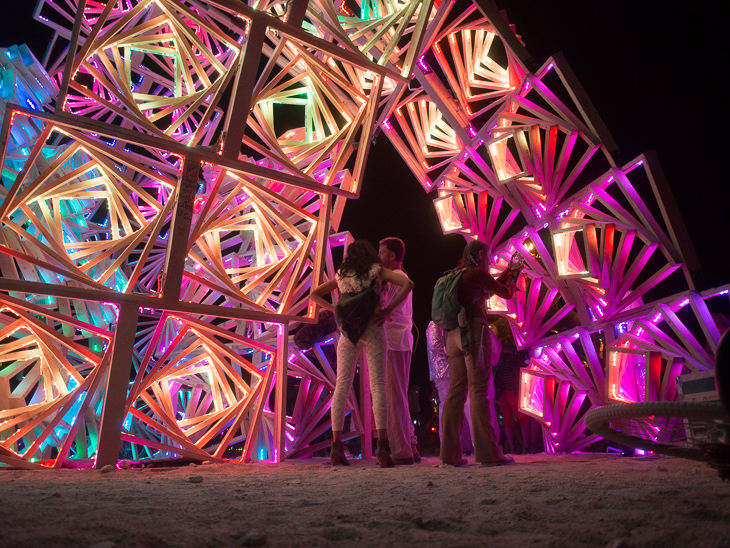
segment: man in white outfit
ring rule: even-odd
[[[387,426],[392,458],[395,464],[412,464],[421,460],[417,450],[417,438],[415,437],[408,404],[408,392],[411,360],[413,348],[412,321],[412,292],[384,321],[387,348],[385,367],[385,384],[387,407]],[[404,243],[400,239],[390,237],[380,241],[379,254],[383,267],[407,277],[402,268],[405,251]],[[382,306],[386,307],[398,291],[398,287],[389,287],[383,294]]]

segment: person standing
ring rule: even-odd
[[[337,347],[337,374],[335,390],[332,399],[331,410],[333,438],[330,457],[332,465],[348,465],[342,442],[345,403],[352,385],[357,357],[363,346],[367,357],[375,423],[378,434],[377,456],[380,467],[393,467],[388,440],[384,371],[385,342],[382,323],[410,293],[413,287],[412,281],[383,267],[373,246],[367,240],[356,240],[347,247],[345,259],[333,278],[312,290],[309,298],[324,308],[334,311],[336,322],[341,334]],[[397,288],[389,305],[381,309],[380,303],[383,281]],[[336,289],[340,292],[335,306],[324,297]]]
[[[489,398],[489,386],[492,374],[492,351],[491,336],[485,308],[488,291],[506,299],[512,298],[517,273],[508,268],[496,281],[488,272],[489,250],[487,244],[478,240],[473,240],[465,246],[461,261],[460,268],[463,272],[459,281],[458,298],[465,316],[458,327],[449,331],[446,340],[446,350],[449,364],[450,384],[442,415],[443,442],[441,446],[440,457],[445,464],[461,466],[467,463],[462,457],[460,435],[464,418],[464,406],[468,388],[475,452],[475,460],[485,466],[496,466],[513,463],[514,459],[504,454],[498,444],[498,438],[493,425],[493,402]]]
[[[417,440],[411,420],[408,402],[408,392],[411,360],[413,347],[412,322],[412,293],[397,305],[393,304],[399,288],[390,286],[383,294],[383,305],[393,310],[385,319],[384,326],[387,345],[385,365],[385,383],[387,407],[388,433],[393,459],[396,464],[408,465],[421,460],[417,447]],[[407,277],[402,265],[405,254],[405,246],[402,240],[389,236],[379,242],[379,256],[383,267],[388,269],[399,275]]]
[[[448,332],[431,321],[426,329],[427,347],[427,354],[429,366],[429,377],[436,387],[440,403],[438,413],[439,439],[442,440],[441,422],[444,404],[446,400],[450,384],[448,357],[446,351],[446,338]],[[470,411],[470,400],[467,393],[464,409],[464,422],[461,433],[462,451],[467,454],[471,454],[473,447],[472,439],[473,439]],[[500,356],[502,346],[493,331],[489,335],[492,345],[492,366],[495,367]],[[490,402],[495,402],[495,382],[490,382],[488,392]],[[495,433],[499,432],[499,422],[496,414],[492,413],[492,423]]]
[[[429,368],[429,377],[437,390],[439,405],[438,411],[439,439],[441,444],[443,434],[441,428],[441,420],[443,412],[443,404],[446,400],[449,388],[450,380],[448,365],[448,357],[446,353],[446,331],[431,321],[426,329],[427,353]],[[469,413],[469,399],[467,395],[465,406],[465,420],[461,432],[462,452],[469,454],[472,450],[471,420]]]

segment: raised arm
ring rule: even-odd
[[[335,277],[320,285],[311,292],[309,298],[317,304],[326,309],[334,312],[334,304],[326,300],[324,296],[334,291],[337,287],[337,282]]]
[[[507,270],[495,280],[486,269],[480,268],[475,268],[469,273],[474,281],[488,291],[505,299],[510,299],[514,293],[514,280],[511,276],[508,270]]]

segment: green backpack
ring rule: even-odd
[[[451,330],[459,327],[459,314],[463,308],[458,300],[458,293],[459,281],[464,269],[454,269],[438,279],[435,285],[432,300],[432,306],[431,319],[437,326],[445,330]]]

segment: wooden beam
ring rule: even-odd
[[[121,303],[117,327],[112,350],[112,357],[107,379],[104,402],[100,424],[97,454],[95,464],[97,469],[107,465],[116,465],[119,455],[127,392],[130,377],[139,312],[139,308],[132,303]]]
[[[193,213],[193,206],[197,188],[200,168],[200,160],[192,155],[185,158],[176,197],[177,201],[170,230],[169,243],[165,266],[163,274],[164,279],[162,295],[162,302],[163,306],[171,305],[179,301],[182,281],[189,244],[190,231]]]
[[[277,336],[275,365],[276,369],[274,423],[273,458],[275,462],[280,462],[285,459],[286,449],[286,426],[287,392],[288,352],[288,322],[277,326]]]

